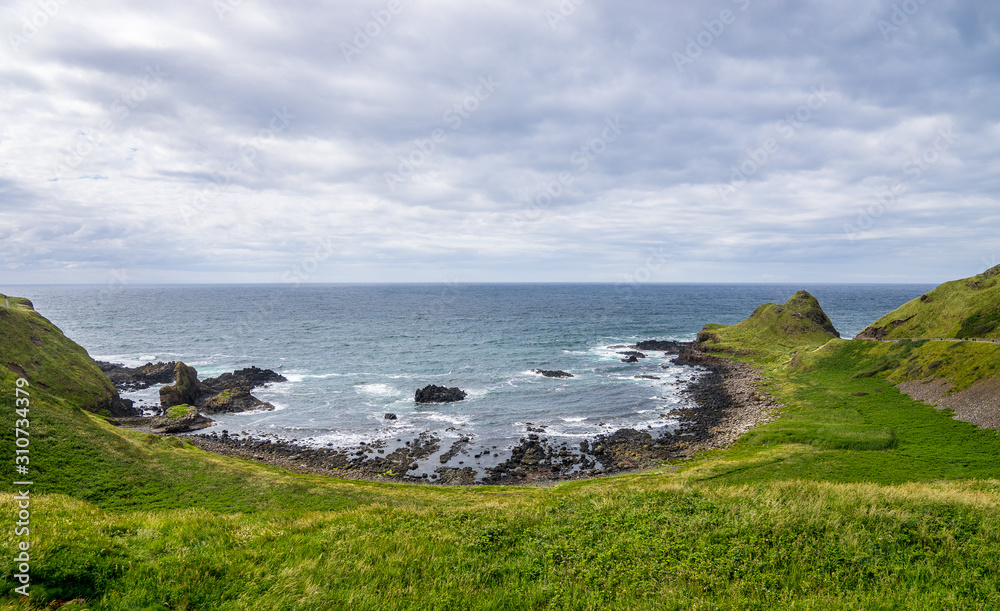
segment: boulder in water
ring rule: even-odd
[[[558,370],[554,370],[532,369],[531,372],[539,374],[545,377],[556,378],[570,378],[574,377],[573,374],[564,371]]]
[[[466,392],[456,387],[449,388],[435,385],[429,385],[416,391],[415,398],[415,403],[445,403],[461,401],[466,398],[467,394]]]

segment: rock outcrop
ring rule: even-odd
[[[285,377],[269,369],[261,369],[254,366],[230,373],[226,373],[214,378],[208,378],[202,381],[202,385],[208,389],[219,392],[240,387],[247,387],[251,390],[268,384],[288,381]]]
[[[182,362],[177,362],[174,371],[174,384],[161,387],[159,391],[161,407],[165,409],[175,406],[187,404],[195,406],[205,391],[198,379],[196,370]]]
[[[415,403],[447,403],[460,401],[466,398],[467,393],[459,388],[455,387],[450,388],[433,385],[429,385],[416,391],[415,398]]]
[[[661,351],[673,354],[677,354],[682,350],[690,347],[693,343],[689,342],[682,342],[670,340],[646,340],[637,343],[634,347],[638,350],[657,351]]]
[[[149,428],[152,433],[159,434],[173,434],[189,432],[205,428],[213,424],[212,420],[198,413],[198,409],[191,405],[181,404],[169,408],[164,415],[152,418],[149,423]]]
[[[97,364],[118,390],[127,391],[141,390],[156,384],[168,384],[160,389],[160,408],[165,410],[178,405],[194,405],[206,413],[232,413],[248,411],[273,410],[273,405],[258,399],[251,394],[251,389],[272,383],[288,381],[285,377],[269,369],[261,369],[255,366],[199,381],[196,370],[182,362],[150,363],[134,368],[129,368],[119,364],[101,362]],[[117,399],[123,406],[108,410],[115,416],[132,415],[136,411],[128,400]]]
[[[201,409],[205,414],[236,413],[250,411],[271,411],[275,409],[273,405],[256,398],[251,394],[249,386],[239,386],[222,391],[218,394],[200,402]]]
[[[127,392],[145,389],[155,384],[169,384],[174,380],[176,361],[166,362],[148,363],[132,369],[121,364],[96,361],[101,370],[105,373],[119,391]]]
[[[545,377],[554,378],[570,378],[575,377],[571,373],[564,371],[558,370],[554,370],[532,369],[531,372],[539,374]]]

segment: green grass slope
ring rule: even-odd
[[[53,324],[34,310],[30,300],[0,294],[0,369],[27,379],[35,389],[72,406],[95,412],[116,413],[122,410],[115,387],[89,356],[86,350],[68,338]]]
[[[789,350],[804,346],[821,345],[840,336],[814,296],[805,291],[798,291],[782,305],[771,303],[761,304],[746,320],[730,326],[709,324],[698,334],[698,340],[704,349],[716,350],[733,354],[755,354],[759,357],[777,358]]]
[[[780,312],[765,306],[751,323],[718,328],[713,346],[763,367],[770,390],[786,403],[784,417],[749,432],[736,447],[644,473],[540,487],[449,488],[345,481],[314,475],[300,475],[202,452],[178,440],[122,431],[65,399],[36,372],[31,387],[32,598],[13,597],[15,564],[0,563],[0,609],[92,610],[537,609],[739,610],[1000,609],[1000,521],[1000,435],[955,420],[896,391],[878,364],[882,358],[905,365],[892,344],[835,340],[806,296],[796,296]],[[0,414],[13,419],[15,374],[0,367]],[[19,508],[8,484],[0,484],[0,515],[14,516]],[[13,438],[8,425],[0,428],[3,460],[12,462]],[[20,539],[8,528],[0,529],[3,549],[14,550]],[[33,349],[21,344],[15,348],[30,357]]]
[[[1000,339],[1000,265],[973,277],[944,283],[925,295],[909,302],[878,320],[859,334],[858,338],[983,338]]]

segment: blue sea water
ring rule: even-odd
[[[635,286],[556,284],[460,284],[452,285],[404,285],[40,286],[6,287],[3,292],[29,297],[39,311],[98,359],[134,366],[150,361],[181,360],[195,367],[203,378],[253,365],[282,372],[290,381],[255,390],[256,396],[278,407],[272,412],[220,415],[213,430],[275,436],[317,446],[350,447],[363,441],[408,439],[425,430],[443,439],[443,447],[461,436],[473,437],[472,452],[460,458],[467,465],[492,466],[532,427],[543,426],[549,440],[571,444],[625,427],[657,430],[677,425],[669,412],[685,403],[678,391],[700,374],[696,368],[677,366],[657,351],[635,364],[625,364],[613,346],[648,339],[691,340],[706,322],[729,324],[745,319],[761,302],[783,302],[800,288],[815,294],[843,337],[850,337],[887,312],[933,288],[929,285],[764,285],[652,284]],[[416,405],[413,392],[428,384],[460,387],[469,393],[465,401],[443,405]],[[572,379],[550,379],[531,373],[532,368],[569,370]],[[157,402],[156,388],[128,396],[148,406]],[[482,460],[471,460],[476,448],[492,449]],[[635,378],[640,374],[658,376],[656,380]],[[384,419],[391,411],[398,420]]]

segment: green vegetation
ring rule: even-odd
[[[166,411],[166,417],[170,419],[177,419],[197,413],[197,408],[190,405],[183,404],[169,407]]]
[[[746,321],[728,326],[710,324],[705,326],[698,338],[707,348],[730,354],[741,355],[753,354],[758,362],[770,362],[779,360],[791,349],[796,349],[802,346],[820,345],[840,336],[820,306],[817,299],[805,291],[798,291],[782,305],[767,303],[759,306]]]
[[[923,296],[909,302],[878,320],[865,331],[870,335],[889,338],[1000,338],[1000,265],[974,277],[945,283]]]
[[[728,482],[753,482],[801,478],[831,482],[875,482],[886,484],[963,479],[992,479],[1000,476],[1000,434],[953,419],[950,413],[912,400],[881,375],[866,375],[871,371],[880,369],[885,349],[902,349],[897,344],[834,340],[821,347],[802,350],[785,365],[771,369],[771,392],[787,405],[781,418],[757,427],[742,438],[743,444],[729,454],[740,459],[728,458],[713,468],[712,479]],[[760,461],[764,448],[784,447],[781,460]],[[911,346],[910,351],[919,355],[924,348],[938,349],[934,342],[926,342],[926,346]],[[992,349],[993,363],[1000,361],[1000,346],[975,346]],[[903,371],[895,369],[881,373],[897,374]],[[957,370],[960,366],[952,363],[948,368]]]
[[[759,365],[767,377],[766,389],[786,404],[781,418],[750,431],[735,447],[643,473],[542,487],[436,487],[357,482],[294,473],[202,452],[178,439],[119,430],[60,395],[70,389],[41,385],[42,374],[32,372],[31,467],[38,494],[32,500],[32,599],[0,598],[0,609],[42,609],[54,601],[76,601],[62,609],[658,609],[990,609],[1000,607],[1000,520],[1000,434],[970,425],[901,394],[892,382],[946,375],[960,386],[998,374],[1000,345],[934,342],[857,342],[838,340],[812,296],[800,293],[781,306],[767,303],[742,324],[705,326],[706,347]],[[0,367],[0,414],[12,415],[14,374]],[[0,492],[0,515],[15,515],[13,491]],[[13,565],[0,564],[4,593],[13,587]],[[12,430],[0,427],[4,456],[13,456]],[[9,527],[0,536],[10,551],[18,541]],[[2,362],[14,348],[30,355],[32,348],[3,344]]]
[[[911,341],[905,340],[897,342],[868,343],[857,349],[856,377],[869,377],[880,376],[895,383],[930,378],[946,378],[953,383],[953,391],[964,390],[979,380],[1000,377],[1000,343],[944,342],[921,340]]]
[[[118,395],[111,382],[89,356],[85,349],[66,337],[57,327],[34,310],[30,301],[22,298],[0,295],[0,368],[26,378],[38,389],[44,391],[56,402],[66,406],[83,408],[97,412],[114,408],[111,401]]]
[[[337,511],[222,514],[201,510],[111,512],[58,495],[37,503],[39,558],[34,567],[40,598],[89,597],[89,609],[539,609],[990,609],[1000,604],[995,559],[1000,550],[996,487],[957,483],[887,486],[793,481],[750,485],[719,485],[649,474],[545,489],[483,490],[469,493],[405,487],[370,491],[380,503]],[[0,498],[0,510],[9,515],[15,506],[8,496]]]

